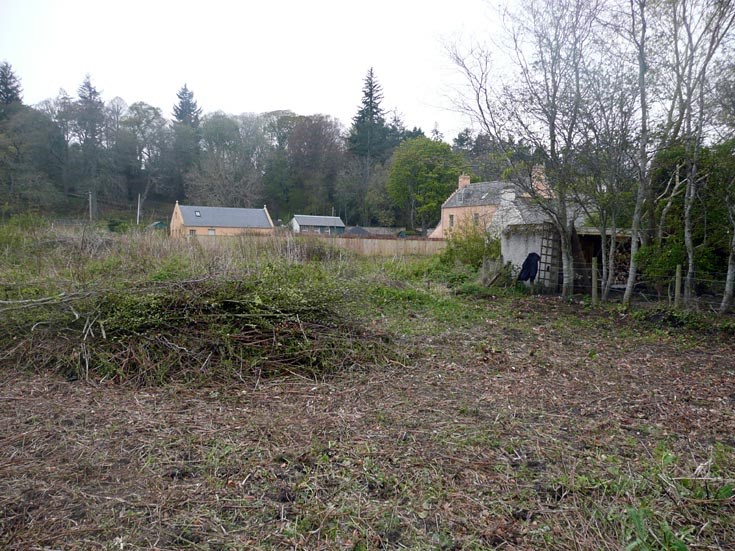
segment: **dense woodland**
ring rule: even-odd
[[[427,137],[420,128],[407,129],[399,116],[384,109],[382,89],[372,68],[365,77],[360,103],[348,129],[328,115],[300,115],[287,111],[257,114],[206,113],[186,84],[172,96],[171,115],[141,101],[129,105],[116,96],[106,100],[88,75],[73,96],[64,91],[34,107],[23,104],[22,79],[7,61],[0,66],[0,196],[4,216],[31,211],[62,214],[71,197],[79,202],[91,196],[93,213],[105,205],[130,209],[140,196],[143,206],[177,200],[206,205],[246,206],[267,204],[275,219],[285,220],[294,213],[341,215],[347,224],[399,226],[425,230],[438,222],[441,203],[455,187],[459,172],[470,172],[474,179],[511,179],[544,210],[560,234],[565,294],[573,291],[573,227],[580,219],[599,226],[603,239],[603,297],[612,286],[617,233],[625,229],[632,235],[626,302],[642,272],[649,278],[670,278],[677,263],[685,267],[685,295],[696,294],[697,279],[727,280],[724,302],[731,302],[735,281],[735,67],[732,54],[733,2],[729,0],[525,0],[502,14],[507,29],[501,45],[454,45],[448,52],[467,84],[466,95],[457,94],[456,105],[472,116],[477,125],[455,136],[451,147],[437,131]],[[544,167],[548,188],[534,187],[530,174],[538,164]]]
[[[106,101],[88,74],[73,97],[63,90],[55,97],[32,107],[23,103],[21,78],[6,60],[0,68],[0,196],[6,213],[36,211],[62,213],[69,198],[93,197],[93,214],[109,207],[130,208],[140,197],[144,208],[149,201],[172,203],[177,200],[204,205],[240,207],[267,205],[275,218],[286,219],[294,213],[341,215],[348,224],[405,225],[415,219],[410,205],[402,200],[405,190],[387,192],[388,164],[398,146],[409,140],[416,151],[426,149],[433,157],[433,182],[440,186],[436,196],[446,196],[456,184],[456,175],[465,161],[436,136],[429,140],[418,127],[408,131],[398,115],[384,112],[382,89],[371,68],[365,79],[362,100],[349,130],[329,115],[298,115],[289,111],[233,115],[220,112],[205,113],[186,84],[174,94],[170,119],[161,109],[140,101],[129,105],[117,96]],[[436,223],[440,203],[432,202],[422,224]]]

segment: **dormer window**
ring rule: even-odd
[[[197,217],[201,217],[201,212],[199,210],[195,210],[195,216]]]

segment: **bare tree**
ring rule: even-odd
[[[198,167],[189,171],[186,176],[192,199],[203,204],[248,207],[254,206],[262,197],[262,182],[260,166],[266,141],[263,131],[263,121],[255,115],[242,115],[237,118],[218,112],[206,116],[201,124],[203,146]]]
[[[694,247],[692,227],[692,212],[699,184],[698,171],[707,113],[706,106],[706,97],[708,93],[708,73],[712,61],[735,21],[735,8],[732,2],[725,0],[677,0],[670,3],[670,21],[674,50],[673,71],[679,84],[681,95],[686,171],[686,191],[684,197],[684,239],[687,255],[687,270],[685,282],[685,297],[688,301],[692,297],[695,270]]]
[[[472,94],[460,105],[473,116],[484,132],[501,144],[514,143],[516,137],[529,144],[545,167],[546,183],[541,186],[530,177],[531,167],[514,159],[512,152],[504,148],[503,153],[514,182],[522,192],[530,196],[548,217],[559,233],[561,244],[564,297],[570,297],[573,291],[574,273],[572,239],[578,207],[574,199],[578,176],[576,158],[582,142],[581,125],[582,108],[585,100],[584,61],[590,50],[601,6],[600,2],[579,0],[526,0],[514,12],[506,14],[514,64],[512,84],[496,88],[488,49],[476,48],[465,55],[456,48],[449,52],[453,60],[465,77]]]
[[[585,175],[576,189],[578,203],[583,207],[589,219],[596,220],[601,235],[602,265],[602,285],[601,300],[607,300],[614,281],[619,217],[628,209],[628,195],[635,186],[634,161],[634,122],[637,88],[625,63],[610,64],[608,57],[602,57],[587,65],[585,79],[588,97],[583,114],[583,128],[588,140],[578,160]],[[605,32],[600,38],[618,59],[624,59],[628,53],[623,45],[615,43],[615,36]]]
[[[625,307],[629,306],[637,277],[638,263],[637,255],[640,241],[640,228],[644,203],[648,193],[650,173],[649,160],[649,130],[648,73],[649,69],[648,58],[648,45],[647,0],[630,0],[629,29],[627,36],[635,47],[638,70],[638,94],[640,125],[638,143],[638,185],[634,210],[631,225],[631,251],[628,276],[623,301]]]
[[[658,200],[666,200],[669,205],[673,195],[683,189],[685,193],[684,229],[688,260],[686,294],[690,297],[694,278],[694,247],[691,230],[691,213],[697,191],[699,158],[705,130],[708,68],[729,32],[733,22],[733,6],[731,0],[673,0],[652,4],[646,0],[629,0],[625,17],[628,23],[619,25],[620,34],[629,40],[637,53],[639,114],[638,161],[638,189],[632,221],[631,254],[624,304],[629,305],[637,278],[639,245],[643,237],[652,236],[656,225],[656,205]],[[651,182],[652,168],[656,153],[676,142],[684,143],[686,152],[685,188],[669,187],[657,198]],[[644,209],[648,214],[648,228],[644,233],[642,225]],[[656,48],[655,44],[666,44],[666,49]],[[673,181],[683,186],[677,174]],[[651,38],[652,27],[656,33],[656,40]]]

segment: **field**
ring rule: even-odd
[[[732,320],[656,309],[625,312],[612,305],[593,309],[583,300],[565,304],[555,297],[531,296],[512,288],[484,289],[474,284],[471,271],[430,259],[372,261],[348,256],[318,244],[285,239],[264,245],[244,241],[207,249],[154,236],[61,235],[43,229],[32,235],[0,232],[3,293],[0,318],[0,548],[14,549],[735,549],[735,343]]]

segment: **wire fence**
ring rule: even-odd
[[[675,272],[649,271],[639,268],[633,290],[632,301],[643,304],[663,304],[701,311],[718,312],[722,304],[726,286],[727,272],[696,273],[690,280],[688,290],[687,285],[686,266],[680,265]],[[597,281],[597,296],[612,302],[622,302],[627,284],[628,276],[628,263],[613,265],[612,283],[603,282],[603,270],[600,262],[592,263],[575,259],[574,266],[574,294],[592,295],[593,280]],[[540,291],[552,294],[561,292],[563,284],[563,266],[559,259],[541,261],[539,275]],[[608,287],[606,297],[602,297],[604,288]],[[598,276],[593,278],[592,273],[595,268]]]

